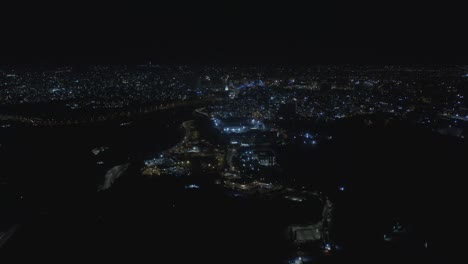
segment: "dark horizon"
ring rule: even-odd
[[[217,4],[200,3],[146,7],[97,5],[89,8],[83,5],[64,8],[50,8],[46,6],[10,9],[0,20],[5,25],[0,46],[0,64],[92,64],[96,63],[117,64],[143,63],[151,60],[155,63],[174,63],[205,64],[209,63],[234,64],[400,64],[468,64],[467,41],[463,34],[463,16],[454,10],[447,10],[441,6],[426,6],[396,5],[382,7],[355,5],[284,5],[252,3],[248,4],[226,2]]]
[[[96,47],[62,46],[50,46],[43,48],[18,47],[4,50],[0,53],[1,65],[38,64],[142,64],[151,61],[155,64],[246,64],[259,65],[263,64],[318,65],[334,64],[405,65],[409,64],[418,65],[441,64],[468,65],[468,54],[459,49],[433,50],[429,48],[421,48],[383,47],[379,48],[371,47],[330,47],[315,44],[311,41],[299,41],[243,40],[232,41],[226,40],[187,40],[183,41],[175,40],[167,40],[165,41],[155,41],[142,47],[118,47],[104,44]]]

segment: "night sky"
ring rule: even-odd
[[[159,63],[237,63],[259,64],[268,63],[317,64],[340,63],[375,64],[398,63],[411,64],[445,63],[468,64],[467,42],[464,36],[463,23],[462,9],[452,6],[450,10],[440,6],[431,5],[417,6],[339,4],[333,5],[266,4],[223,1],[223,3],[177,3],[155,6],[121,5],[117,4],[107,5],[18,6],[4,9],[1,20],[3,27],[0,48],[0,60],[2,64],[41,63],[142,63],[149,60]]]

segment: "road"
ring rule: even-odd
[[[164,152],[168,153],[172,153],[176,152],[187,143],[191,140],[191,136],[193,127],[194,120],[189,120],[184,122],[183,122],[181,126],[184,128],[185,132],[185,134],[183,140],[175,145],[171,148]]]

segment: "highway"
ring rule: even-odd
[[[167,154],[176,152],[188,142],[191,140],[191,136],[193,127],[193,124],[194,120],[189,120],[184,122],[183,122],[181,126],[184,128],[185,132],[185,134],[183,140],[175,145],[171,148],[164,152]]]

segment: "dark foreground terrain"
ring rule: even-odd
[[[115,261],[125,257],[135,260],[150,260],[159,263],[171,262],[182,263],[285,263],[291,256],[291,246],[284,240],[284,228],[289,224],[295,213],[288,205],[259,199],[236,199],[228,196],[207,176],[145,178],[138,173],[141,160],[147,155],[169,148],[181,139],[180,123],[191,117],[191,110],[162,114],[138,121],[131,125],[107,124],[92,126],[49,128],[14,128],[2,129],[0,207],[2,231],[18,224],[14,234],[0,250],[2,258],[21,260],[33,258],[38,261],[57,260],[67,262],[73,259]],[[466,142],[440,136],[399,121],[384,122],[376,121],[370,126],[364,125],[361,118],[339,121],[332,126],[334,140],[316,148],[285,147],[279,159],[285,172],[303,185],[314,186],[328,193],[335,202],[336,210],[333,236],[341,249],[336,255],[314,259],[320,263],[345,263],[351,261],[370,263],[447,263],[457,246],[455,241],[463,227],[459,217],[464,193],[463,177],[468,156]],[[129,169],[108,191],[96,192],[103,176],[109,167],[130,162]],[[102,157],[104,165],[97,165],[91,149],[107,145],[111,151]],[[187,190],[184,185],[195,182],[202,187],[196,190]],[[397,222],[404,227],[393,235],[391,230]],[[344,191],[339,192],[335,186],[345,186]],[[312,218],[314,208],[310,208]]]

